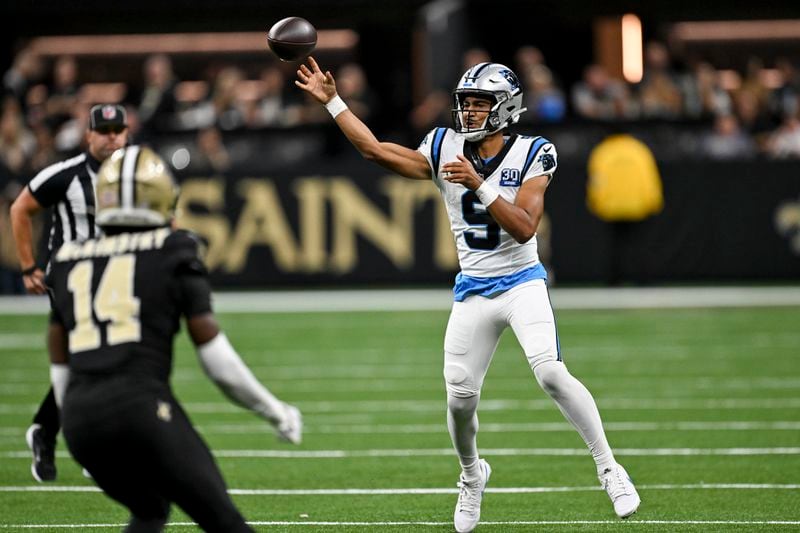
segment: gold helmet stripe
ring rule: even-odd
[[[140,149],[138,145],[127,147],[121,166],[120,199],[120,206],[124,209],[132,209],[135,204],[135,174],[136,166]]]

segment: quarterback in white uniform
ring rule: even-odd
[[[350,111],[337,93],[334,79],[329,71],[322,72],[313,57],[297,71],[296,85],[324,104],[344,134],[365,158],[410,179],[434,180],[445,203],[457,247],[461,271],[456,277],[455,300],[445,335],[444,374],[447,390],[448,428],[462,468],[459,484],[461,489],[453,517],[456,531],[471,532],[479,523],[482,495],[491,474],[489,464],[479,457],[476,437],[478,428],[477,409],[483,381],[502,332],[510,326],[521,345],[536,378],[585,441],[596,464],[600,481],[610,497],[617,515],[625,519],[637,510],[641,500],[625,469],[616,462],[606,438],[595,402],[587,389],[568,372],[561,358],[555,322],[546,287],[546,272],[538,257],[535,233],[544,210],[544,195],[557,167],[556,147],[543,137],[528,137],[510,134],[506,127],[517,122],[522,111],[522,91],[518,78],[508,67],[494,63],[481,63],[468,69],[454,90],[453,128],[436,128],[427,135],[417,150],[377,140],[369,128]]]

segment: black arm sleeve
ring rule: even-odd
[[[181,313],[187,318],[211,312],[211,289],[210,284],[206,276],[197,272],[185,271],[177,278],[178,289],[180,296]]]
[[[195,235],[184,230],[178,230],[170,235],[165,244],[165,250],[167,254],[167,268],[173,280],[180,313],[188,318],[212,311],[211,302],[211,289],[206,268],[202,260],[200,252],[200,241]]]

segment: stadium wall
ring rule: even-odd
[[[450,283],[457,270],[455,248],[438,192],[431,183],[404,180],[357,158],[313,159],[271,174],[242,172],[224,176],[186,176],[182,181],[181,222],[208,240],[207,260],[215,286],[249,287],[415,283],[420,284]],[[612,253],[622,254],[622,279],[635,282],[800,280],[800,165],[796,162],[674,162],[661,164],[665,203],[663,212],[633,227],[623,248]],[[585,205],[585,167],[563,161],[546,197],[546,210],[549,220],[552,255],[549,267],[560,282],[601,283],[608,279],[612,256],[610,227],[592,216]]]

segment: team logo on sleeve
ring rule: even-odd
[[[556,161],[554,155],[549,153],[543,153],[537,160],[542,163],[543,171],[547,171],[553,169],[556,165]]]
[[[518,187],[521,183],[521,178],[519,169],[511,168],[504,168],[501,172],[500,185],[508,187]]]

